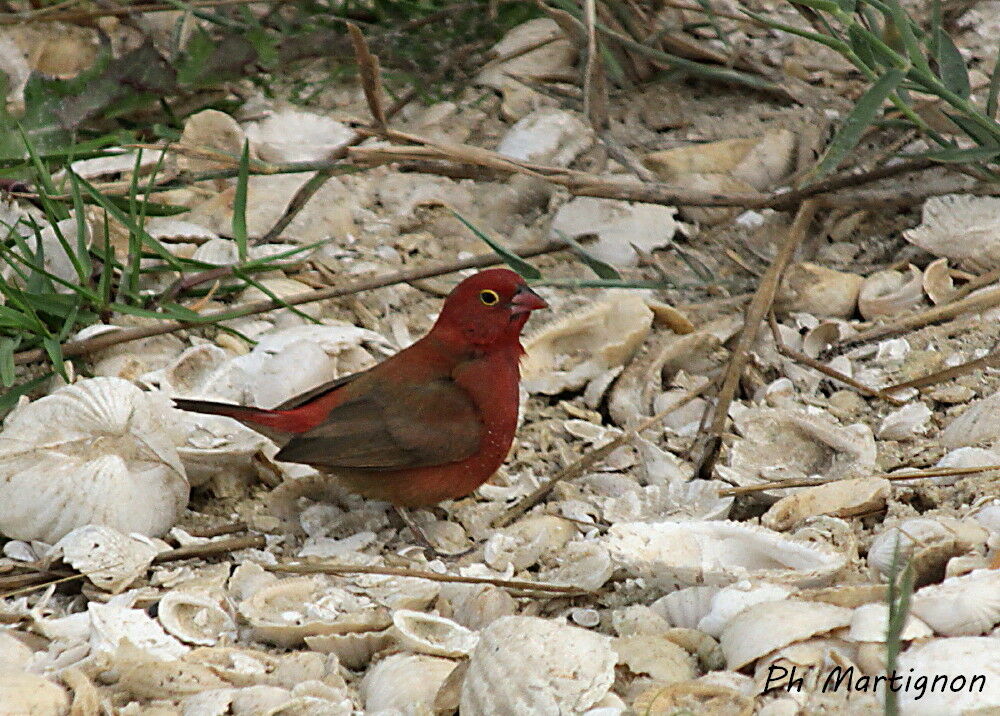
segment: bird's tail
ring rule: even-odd
[[[270,410],[202,400],[174,398],[175,407],[185,411],[230,417],[265,435],[281,445],[293,434],[300,431],[295,415],[288,411]]]

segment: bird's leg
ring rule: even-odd
[[[395,510],[405,525],[410,529],[418,543],[426,549],[430,550],[432,554],[438,555],[439,551],[431,542],[424,530],[417,524],[406,507],[396,506]]]

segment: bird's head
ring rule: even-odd
[[[516,343],[522,329],[532,311],[548,307],[546,302],[528,287],[523,278],[510,269],[496,268],[483,271],[464,279],[448,296],[433,330],[437,334],[460,339],[477,347],[486,348],[492,345],[506,345],[512,341]]]

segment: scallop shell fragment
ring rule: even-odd
[[[580,713],[597,704],[608,692],[614,680],[614,668],[617,658],[607,637],[579,628],[540,618],[512,616],[498,619],[481,632],[481,638],[472,654],[461,691],[460,710],[463,716],[502,716],[532,713]]]
[[[20,714],[45,716],[65,714],[69,712],[70,700],[65,690],[54,682],[40,676],[28,673],[16,668],[0,666],[0,712],[13,715]]]
[[[730,447],[728,465],[718,465],[717,471],[722,479],[743,486],[758,484],[763,481],[804,478],[821,475],[828,480],[843,479],[874,471],[876,464],[876,445],[871,429],[863,424],[841,426],[832,417],[786,409],[750,408],[737,411],[732,420],[741,437]]]
[[[946,636],[974,636],[986,633],[1000,622],[1000,569],[978,569],[963,575],[949,578],[938,584],[926,586],[916,591],[912,597],[911,612],[929,625],[936,633]]]
[[[849,517],[868,513],[883,508],[890,494],[890,482],[883,478],[860,478],[834,481],[827,484],[803,489],[776,502],[761,519],[761,525],[779,531],[786,530],[808,518],[818,515],[828,515],[836,517]]]
[[[887,639],[889,623],[889,609],[886,603],[868,603],[855,608],[851,621],[848,637],[852,640],[862,642],[875,642],[884,643]],[[908,616],[899,636],[905,642],[932,636],[933,632],[929,626],[911,612]]]
[[[469,655],[479,639],[476,633],[449,619],[431,614],[409,610],[399,609],[393,615],[392,634],[399,645],[413,652],[435,656],[456,657]]]
[[[101,525],[89,525],[72,531],[59,540],[48,553],[47,558],[60,558],[86,576],[94,585],[113,593],[120,592],[146,573],[154,558],[160,550],[149,541],[126,535]]]
[[[923,276],[919,269],[910,264],[909,277],[898,271],[888,270],[878,272],[867,278],[861,288],[858,298],[858,309],[866,320],[883,315],[895,315],[918,305],[923,302]]]
[[[932,640],[926,643],[912,646],[899,656],[896,671],[914,684],[923,677],[927,686],[926,690],[919,688],[901,689],[899,696],[900,712],[911,716],[937,716],[941,714],[981,714],[994,713],[1000,706],[1000,639],[993,637],[956,637]]]
[[[545,326],[525,339],[524,344],[526,353],[521,363],[522,383],[530,393],[556,394],[568,390],[581,388],[591,380],[625,363],[641,345],[651,328],[653,313],[635,291],[609,291],[606,298],[567,315]]]
[[[426,655],[396,654],[383,659],[369,669],[362,680],[359,689],[367,713],[391,712],[398,713],[430,713],[438,692],[457,665],[455,661]]]
[[[818,316],[849,318],[855,313],[859,292],[864,281],[859,275],[837,271],[812,263],[805,262],[788,267],[782,287],[782,293],[777,301],[782,310],[803,312]]]
[[[166,631],[186,643],[200,645],[213,646],[221,639],[234,639],[236,635],[236,626],[232,617],[220,604],[220,599],[205,593],[177,589],[169,592],[160,600],[157,613],[160,622]]]
[[[944,257],[960,262],[964,267],[976,270],[1000,267],[1000,199],[993,197],[952,194],[931,197],[925,201],[922,210],[922,221],[919,226],[902,232],[906,240],[936,256]]]
[[[824,603],[795,600],[759,603],[739,613],[727,624],[720,637],[720,644],[726,656],[727,668],[737,670],[755,661],[762,656],[799,641],[849,625],[852,617],[852,610]]]
[[[846,563],[846,556],[819,544],[793,539],[768,529],[731,521],[666,521],[655,523],[619,523],[611,526],[605,542],[615,562],[634,575],[666,589],[674,589],[679,586],[710,585],[723,586],[742,579],[756,578],[802,586],[822,586],[830,583]]]
[[[84,380],[18,408],[8,416],[0,440],[0,531],[9,537],[54,543],[75,528],[90,524],[103,524],[124,533],[164,534],[175,522],[188,501],[189,485],[175,447],[180,416],[162,396],[142,392],[126,380],[102,377]]]
[[[924,570],[921,563],[931,561],[943,564],[951,557],[960,555],[985,543],[988,536],[988,532],[973,520],[962,521],[946,517],[920,517],[906,520],[877,534],[871,544],[867,555],[868,563],[886,577],[892,569],[894,551],[898,546],[900,563],[912,557],[919,577]]]

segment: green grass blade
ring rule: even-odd
[[[998,55],[991,74],[986,103],[985,108],[986,115],[992,119],[996,119],[998,102],[998,94],[1000,94],[1000,48],[998,48]]]
[[[67,382],[69,382],[69,378],[65,370],[63,353],[61,345],[56,337],[52,336],[46,336],[41,339],[43,347],[56,373]]]
[[[34,390],[40,386],[51,377],[54,373],[50,371],[42,375],[26,382],[10,388],[0,396],[0,415],[4,415],[14,408],[22,396]]]
[[[961,54],[947,33],[938,27],[938,32],[936,32],[937,60],[941,80],[945,87],[963,99],[968,99],[971,94],[971,89],[967,66]]]
[[[816,178],[820,178],[836,168],[847,153],[856,146],[866,128],[872,124],[886,99],[890,96],[906,75],[902,70],[894,68],[887,71],[859,100],[831,142],[814,172]]]
[[[503,259],[505,263],[524,278],[536,280],[541,278],[541,272],[534,266],[510,251],[488,236],[452,208],[453,215]]]
[[[19,343],[9,336],[0,336],[0,383],[5,388],[9,388],[13,385],[16,378],[16,370],[13,356]]]
[[[906,155],[906,159],[926,159],[946,163],[992,162],[1000,156],[1000,145],[994,144],[988,146],[965,148],[946,149],[931,151],[915,155]]]
[[[575,239],[561,231],[557,230],[558,236],[570,246],[576,256],[584,263],[601,279],[618,280],[622,279],[619,272],[611,265],[593,256]]]
[[[26,150],[34,167],[40,190],[39,194],[46,197],[59,194],[52,181],[51,176],[22,126],[18,122],[17,127]],[[46,207],[46,213],[58,220],[69,218],[68,210],[58,205],[53,203]]]
[[[248,242],[246,216],[249,170],[249,142],[245,139],[239,163],[232,221],[232,233],[237,246],[238,258],[241,263],[247,261],[247,250]]]

